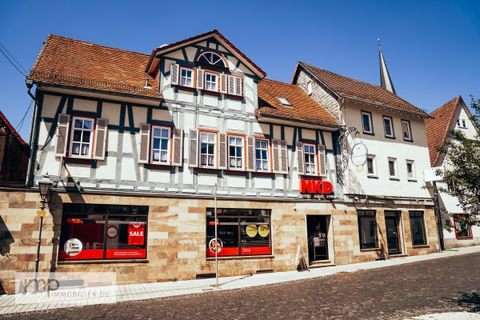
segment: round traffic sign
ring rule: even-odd
[[[218,238],[214,238],[209,241],[209,248],[210,252],[215,253],[220,253],[223,248],[223,242]]]

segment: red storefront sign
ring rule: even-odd
[[[333,186],[330,181],[315,180],[311,180],[301,179],[300,182],[300,193],[319,194],[331,194],[333,191]]]
[[[130,222],[128,228],[128,245],[144,245],[144,223]]]

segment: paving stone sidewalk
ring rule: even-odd
[[[292,271],[232,277],[223,277],[219,279],[219,287],[215,286],[215,279],[207,279],[169,282],[147,283],[124,285],[116,285],[115,290],[116,302],[142,300],[183,295],[199,294],[211,291],[230,290],[258,286],[275,284],[290,281],[317,278],[344,272],[353,272],[363,270],[382,268],[441,258],[480,252],[480,246],[458,248],[428,255],[395,258],[388,260],[319,268],[303,272]],[[50,298],[45,301],[33,295],[6,295],[0,296],[0,315],[33,311],[48,310],[81,305],[92,305],[108,303],[112,303],[111,299],[105,298],[90,299],[86,298],[67,299],[63,298],[54,299]]]

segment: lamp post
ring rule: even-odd
[[[39,266],[39,262],[40,250],[42,234],[43,220],[45,213],[44,208],[45,210],[45,204],[49,202],[49,197],[51,189],[53,184],[46,174],[42,179],[38,181],[39,191],[41,199],[40,205],[40,209],[38,212],[38,216],[40,217],[40,221],[38,231],[37,249],[36,253],[35,264],[34,274],[35,278],[36,290],[38,285],[37,281],[37,275]]]

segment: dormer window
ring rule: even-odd
[[[292,107],[292,105],[286,98],[282,97],[281,98],[280,96],[276,98],[280,101],[280,103],[283,105],[287,107]]]
[[[213,52],[204,52],[198,57],[197,61],[200,63],[207,64],[219,67],[226,67],[225,63],[222,57],[219,55]]]

